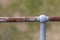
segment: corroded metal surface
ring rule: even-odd
[[[23,17],[25,16],[21,17],[0,17],[0,22],[40,22],[40,21],[36,19],[39,17],[35,16],[37,17],[31,17],[27,16]],[[48,17],[47,21],[60,21],[60,17]]]
[[[49,16],[48,21],[60,21],[60,17],[50,17]]]
[[[37,17],[0,17],[0,22],[39,22],[37,19]]]

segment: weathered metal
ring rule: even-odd
[[[0,22],[39,22],[37,19],[37,17],[0,17]]]
[[[48,21],[60,21],[60,17],[50,17],[49,16]]]
[[[40,21],[36,19],[40,16],[33,17],[25,16],[23,17],[0,17],[0,22],[40,22]],[[47,21],[60,21],[60,17],[49,17],[48,16]]]

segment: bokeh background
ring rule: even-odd
[[[18,16],[16,17],[25,16],[38,16],[42,14],[44,14],[50,16],[60,16],[60,0],[0,0],[0,17],[14,17]],[[40,39],[39,36],[40,38],[39,33],[40,33],[39,30],[40,30],[39,23],[37,22],[29,22],[31,23],[27,22],[20,22],[16,23],[0,23],[0,40],[39,40]],[[46,40],[60,40],[60,23],[58,22],[47,22],[46,25],[47,23],[46,28]]]

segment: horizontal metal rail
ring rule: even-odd
[[[38,16],[36,17],[0,17],[0,22],[39,22],[41,21],[37,20]],[[60,21],[60,17],[47,17],[47,21]]]
[[[37,17],[0,17],[0,22],[39,22],[37,19]]]
[[[60,21],[60,17],[58,17],[54,16],[56,17],[50,17],[49,16],[48,21]]]

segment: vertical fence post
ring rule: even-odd
[[[38,18],[38,19],[40,22],[40,40],[46,40],[46,25],[47,19],[48,17],[44,15],[40,15]]]

